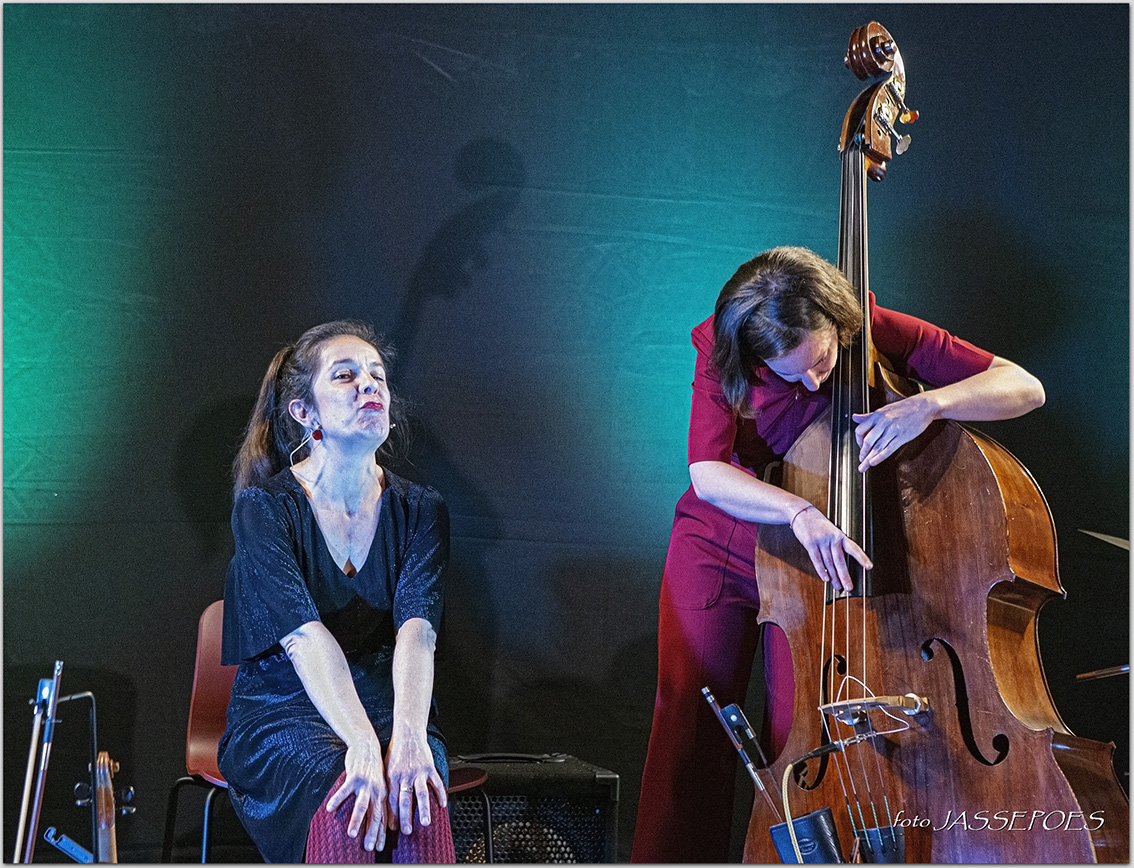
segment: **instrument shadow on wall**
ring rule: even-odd
[[[383,289],[373,294],[374,324],[397,349],[391,382],[406,404],[406,431],[390,435],[400,441],[386,464],[393,473],[436,488],[444,498],[451,515],[452,549],[446,576],[446,606],[438,639],[435,689],[446,737],[451,745],[484,746],[494,723],[495,663],[500,652],[496,624],[501,614],[493,609],[494,583],[487,561],[492,544],[503,535],[500,518],[491,494],[468,471],[469,455],[454,457],[452,445],[437,433],[443,425],[416,410],[452,390],[468,392],[471,373],[453,359],[468,348],[449,334],[444,345],[446,365],[433,367],[432,342],[440,331],[430,315],[436,304],[447,306],[474,293],[477,274],[492,265],[492,241],[516,206],[526,185],[526,170],[520,153],[506,141],[488,137],[471,139],[459,150],[452,167],[452,181],[465,192],[454,212],[443,220],[424,246],[396,306]],[[445,170],[437,166],[438,179]]]

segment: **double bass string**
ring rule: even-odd
[[[869,254],[865,160],[862,151],[856,147],[846,149],[844,173],[848,178],[854,215],[849,227],[848,249],[855,254],[854,284],[858,290],[864,317],[849,375],[857,381],[849,393],[851,403],[850,412],[870,412],[869,387],[871,339],[869,309]],[[847,439],[846,473],[856,480],[855,496],[847,508],[858,510],[857,521],[853,528],[857,533],[857,541],[873,559],[872,525],[869,513],[870,496],[868,475],[857,470],[857,449],[852,427],[849,423],[843,436]],[[860,670],[858,699],[865,700],[870,693],[867,668],[870,663],[867,652],[866,629],[867,602],[870,591],[866,570],[855,568],[861,580],[859,635],[861,649],[858,655]],[[863,780],[867,782],[868,801],[875,829],[880,826],[876,802],[864,754],[865,748],[856,749]],[[889,804],[877,750],[872,750],[877,781],[889,816]],[[848,633],[847,652],[850,656],[850,616],[848,611]],[[872,846],[868,835],[864,843],[869,850]]]
[[[860,379],[853,397],[862,412],[870,412],[873,408],[870,404],[870,379],[872,367],[872,341],[869,311],[869,254],[867,208],[867,177],[865,156],[860,147],[846,148],[844,174],[849,177],[852,188],[852,200],[859,212],[853,222],[852,231],[857,230],[852,248],[858,252],[858,266],[855,278],[864,314],[863,326],[859,339],[860,350],[854,366],[854,375]],[[868,471],[859,474],[860,485],[855,505],[860,510],[858,527],[861,537],[858,541],[873,561],[874,555],[874,526],[872,516],[870,475]],[[862,570],[862,595],[860,600],[861,682],[861,696],[863,700],[874,695],[867,674],[867,666],[877,661],[870,661],[867,649],[867,607],[871,594],[870,581],[866,570]],[[893,825],[893,816],[878,750],[872,750],[874,765],[885,813],[885,818],[893,843],[897,843]],[[857,444],[852,435],[847,434],[852,448]],[[882,826],[875,812],[875,826]],[[876,811],[875,800],[871,797],[871,808]]]
[[[835,659],[836,608],[832,603],[830,607],[831,621],[831,636],[830,657],[827,656],[827,617],[821,617],[822,630],[820,652],[818,662],[820,670],[815,684],[824,685],[824,667],[828,670],[826,674],[826,697],[829,701],[836,694],[835,681],[836,675],[835,666],[831,665]],[[855,803],[859,801],[852,776],[845,775],[840,757],[836,754],[832,758],[842,791],[847,812],[853,829],[857,829],[850,795],[847,788],[847,781],[849,780]],[[818,709],[821,726],[829,742],[837,741],[838,732],[832,734],[827,718],[821,708],[823,698],[819,697],[821,705]]]
[[[872,341],[869,312],[869,254],[866,199],[867,175],[864,154],[860,148],[851,148],[848,159],[857,194],[855,198],[861,209],[861,252],[860,299],[865,313],[862,334],[862,356],[856,372],[861,379],[859,393],[863,412],[870,412],[870,378],[872,366]],[[862,544],[873,561],[874,555],[874,528],[871,506],[872,500],[869,470],[862,474],[861,495],[858,504],[861,510]],[[867,666],[872,663],[876,666],[878,662],[869,660],[867,650],[867,601],[871,594],[870,584],[865,570],[863,576],[864,588],[861,604],[861,629],[863,686],[862,696],[873,695],[867,677]],[[874,767],[885,812],[885,825],[889,828],[892,842],[896,845],[897,840],[893,825],[893,816],[878,750],[872,749]],[[876,827],[883,825],[876,815],[875,820]],[[872,799],[872,809],[876,805]]]
[[[868,239],[864,155],[859,147],[849,147],[843,150],[841,179],[839,267],[857,289],[864,313],[863,327],[849,348],[842,351],[832,409],[832,460],[830,490],[832,520],[872,556],[872,526],[869,514],[869,478],[859,471],[851,414],[868,411],[870,362]],[[848,565],[857,582],[859,619],[852,616],[852,595],[831,593],[831,644],[827,658],[832,663],[827,693],[830,701],[866,701],[871,695],[866,637],[868,580],[865,570],[848,558]],[[860,784],[875,827],[881,826],[877,803],[866,758],[857,750],[857,769],[850,757],[834,758],[845,794],[844,772],[858,811],[857,823],[851,809],[850,813],[852,827],[868,828],[860,797]],[[892,816],[879,758],[874,750],[874,773],[881,793],[884,815],[892,828]],[[852,726],[836,718],[832,725],[821,712],[829,739],[833,733],[843,742],[854,735]],[[844,671],[836,686],[835,662],[841,655]],[[838,626],[840,601],[846,607],[841,631]],[[826,624],[824,619],[823,642],[826,649]],[[843,633],[841,649],[837,647],[839,633]],[[849,736],[844,727],[852,727]]]
[[[842,527],[845,505],[838,496],[845,488],[842,484],[843,463],[838,452],[839,431],[843,428],[847,409],[841,402],[847,392],[846,383],[849,367],[846,349],[841,349],[835,375],[832,396],[832,464],[830,473],[828,515],[833,522]],[[830,609],[830,646],[827,645],[826,618],[822,618],[824,627],[819,658],[821,673],[817,684],[823,684],[822,669],[826,667],[826,702],[836,701],[842,693],[842,685],[838,670],[838,598],[833,585],[827,585],[824,593]],[[853,773],[847,758],[839,752],[832,757],[843,793],[852,829],[865,828],[865,820],[862,814],[861,800]],[[845,210],[852,200],[847,189],[848,177],[844,170],[842,177],[843,188],[840,203],[840,227],[844,234],[854,217]],[[837,742],[843,737],[837,719],[832,723],[820,708],[820,721],[829,742]],[[849,246],[844,236],[839,243],[840,269],[846,274],[847,266],[844,255]]]

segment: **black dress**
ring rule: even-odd
[[[346,747],[315,708],[278,640],[307,622],[321,620],[344,650],[358,694],[384,748],[389,743],[393,716],[392,657],[397,629],[409,618],[423,617],[439,630],[443,600],[443,571],[449,555],[449,517],[445,504],[436,490],[409,482],[387,471],[374,540],[366,562],[354,577],[347,577],[332,559],[306,495],[288,468],[258,487],[246,489],[237,498],[231,519],[236,548],[226,578],[222,663],[239,665],[218,754],[219,768],[229,784],[231,801],[242,823],[268,862],[303,862],[310,820],[345,767]],[[427,737],[439,772],[447,784],[448,770],[444,743],[436,726],[436,705],[431,704]]]

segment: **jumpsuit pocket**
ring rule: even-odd
[[[726,581],[739,581],[744,588],[755,583],[754,560],[756,541],[756,525],[736,518],[713,506],[698,500],[691,487],[678,502],[663,574],[660,604],[680,609],[707,609],[721,599]]]
[[[736,520],[729,517],[727,522],[707,524],[697,517],[679,513],[672,532],[663,575],[660,604],[682,609],[706,609],[720,599],[726,573],[731,561],[728,542],[732,539]],[[728,523],[729,527],[713,526]]]
[[[695,610],[706,609],[715,603],[719,598],[723,587],[724,571],[723,567],[711,565],[692,570],[675,571],[670,569],[669,558],[663,576],[660,603],[674,608]]]

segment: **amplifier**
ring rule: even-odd
[[[449,810],[457,863],[485,863],[488,855],[485,839],[485,802],[487,798],[492,827],[491,849],[494,863],[600,863],[617,861],[617,816],[619,792],[619,775],[565,754],[518,754],[494,753],[450,757],[450,767],[475,766],[489,775],[480,792],[468,790],[451,795]]]

